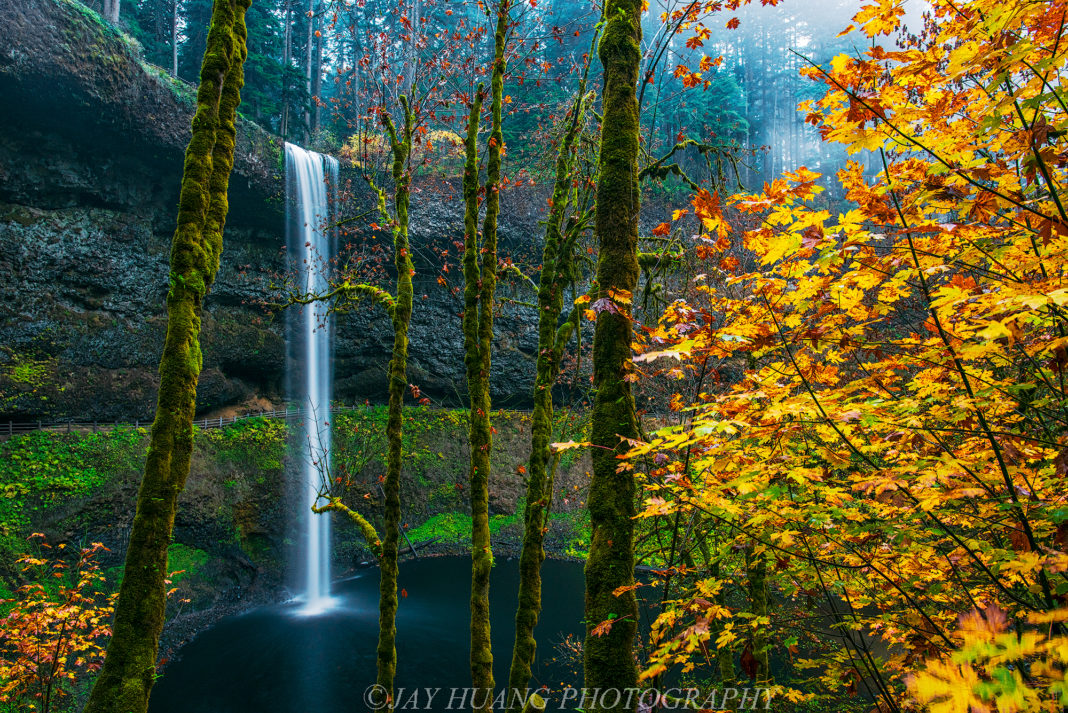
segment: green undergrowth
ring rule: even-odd
[[[415,544],[434,540],[436,545],[470,546],[472,523],[470,513],[447,512],[436,514],[417,527],[407,530],[408,538]],[[591,536],[588,513],[584,510],[574,511],[550,514],[551,529],[562,534],[564,540],[563,547],[553,548],[565,556],[582,559],[587,555]],[[505,528],[522,526],[524,503],[520,501],[514,514],[508,515],[494,515],[490,517],[489,525],[491,536],[495,541]]]
[[[419,526],[408,531],[408,537],[414,543],[437,539],[439,544],[452,544],[469,545],[471,540],[472,520],[470,514],[464,513],[449,512],[436,514]],[[502,528],[519,523],[522,517],[521,510],[512,515],[496,515],[491,517],[489,523],[491,536],[496,536]]]
[[[40,431],[13,438],[0,445],[0,564],[10,564],[16,556],[26,549],[24,539],[28,534],[35,511],[55,508],[100,489],[114,476],[141,470],[147,446],[146,431],[142,429],[120,428],[109,432],[68,434]]]
[[[197,575],[209,562],[211,555],[206,551],[180,543],[172,543],[168,549],[168,569],[171,574],[170,578],[173,583],[179,582],[187,577]]]
[[[549,513],[550,526],[560,527],[568,534],[568,539],[562,550],[564,555],[579,559],[584,559],[588,556],[592,532],[589,514],[587,509],[583,508],[573,512]]]
[[[200,442],[214,447],[219,459],[261,471],[278,470],[282,468],[286,452],[286,439],[288,431],[285,422],[263,418],[252,418],[239,421],[219,429],[202,430],[196,435]]]

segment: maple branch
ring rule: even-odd
[[[804,375],[797,362],[765,293],[762,290],[760,294],[763,299],[790,361],[826,424],[830,426],[850,450],[876,471],[883,470],[867,454],[863,453],[827,414],[808,380]],[[1014,596],[1000,581],[981,560],[950,528],[943,524],[935,514],[920,507],[920,500],[913,495],[906,485],[897,484],[898,489],[902,492],[918,507],[952,538],[955,542],[967,552],[977,564],[1007,596],[1025,606],[1031,607]],[[1045,581],[1048,588],[1048,581],[1045,577],[1045,569],[1039,571],[1041,579]],[[1040,551],[1036,543],[1031,545],[1033,551]],[[1016,502],[1015,492],[1013,488],[1012,496]],[[1031,531],[1028,523],[1025,533]],[[1020,517],[1024,517],[1020,511]]]
[[[827,601],[829,609],[839,625],[842,640],[847,642],[860,653],[860,647],[854,643],[852,634],[845,625],[844,617],[840,614],[831,595],[831,591],[824,580],[823,575],[818,566],[814,568],[822,590]],[[864,663],[879,684],[880,694],[891,708],[899,710],[894,698],[884,685],[879,667],[875,665],[867,646],[865,638],[862,634],[859,638],[864,648],[863,652],[866,656]],[[847,603],[855,621],[857,620],[854,608],[847,598]],[[806,537],[804,541],[806,549],[811,556],[812,551]],[[847,645],[846,649],[852,663],[855,658]],[[836,573],[840,581],[842,576]],[[863,684],[868,687],[866,680]]]
[[[1040,551],[1029,520],[1024,512],[1001,448],[997,441],[982,409],[975,407],[975,395],[969,379],[957,352],[951,343],[941,321],[938,310],[934,307],[926,277],[914,248],[914,240],[908,222],[901,209],[896,193],[893,188],[885,151],[880,150],[880,154],[889,186],[890,195],[906,233],[906,238],[910,247],[917,274],[924,297],[938,334],[953,362],[959,375],[973,411],[990,444],[997,464],[1013,504],[1013,510],[1022,527],[1032,551]],[[1049,581],[1044,566],[1037,572],[1048,609],[1055,606]]]

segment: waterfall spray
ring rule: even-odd
[[[298,520],[303,527],[303,600],[305,613],[317,613],[330,608],[330,550],[330,513],[314,514],[311,509],[328,477],[331,441],[330,406],[332,391],[332,320],[326,304],[315,303],[304,308],[296,317],[297,323],[290,328],[290,336],[298,345],[291,353],[291,387],[302,411],[300,441],[302,449],[298,471],[304,495]],[[301,274],[303,290],[309,294],[322,294],[327,287],[329,263],[334,253],[334,231],[329,228],[330,213],[329,192],[337,184],[338,160],[287,143],[285,147],[287,186],[287,238],[289,253]]]

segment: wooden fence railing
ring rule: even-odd
[[[131,427],[135,428],[152,426],[152,419],[129,422],[69,419],[48,421],[18,421],[10,420],[6,423],[0,423],[0,438],[8,437],[43,430],[58,432],[99,432]],[[194,421],[194,426],[203,429],[215,429],[231,425],[239,421],[255,418],[264,418],[290,420],[297,420],[304,417],[306,410],[293,407],[268,411],[251,412],[241,415],[206,418]],[[371,408],[365,405],[333,405],[330,410],[331,414],[335,414]],[[508,412],[531,413],[525,409],[507,409]]]
[[[45,421],[18,421],[10,420],[5,424],[0,422],[0,437],[17,435],[42,430],[61,432],[94,432],[108,431],[120,428],[128,428],[151,427],[152,419],[138,420],[131,422],[68,419]],[[201,429],[213,429],[231,425],[239,421],[255,418],[294,420],[302,418],[306,410],[295,408],[287,408],[275,410],[251,412],[241,415],[215,417],[195,420],[193,425]],[[369,407],[361,405],[335,405],[330,408],[331,414],[347,412]]]

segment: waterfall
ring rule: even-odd
[[[301,573],[303,577],[303,611],[316,614],[330,607],[331,567],[330,514],[314,514],[311,509],[329,473],[331,437],[330,410],[332,391],[332,319],[325,304],[316,303],[294,312],[290,326],[290,395],[302,408],[300,441],[302,450],[298,468],[300,486],[304,493],[298,517],[298,526],[302,531]],[[330,210],[329,191],[337,185],[338,161],[286,142],[287,218],[287,243],[291,264],[297,268],[301,288],[308,294],[323,293],[327,287],[330,263],[334,255],[335,231],[329,228]]]

